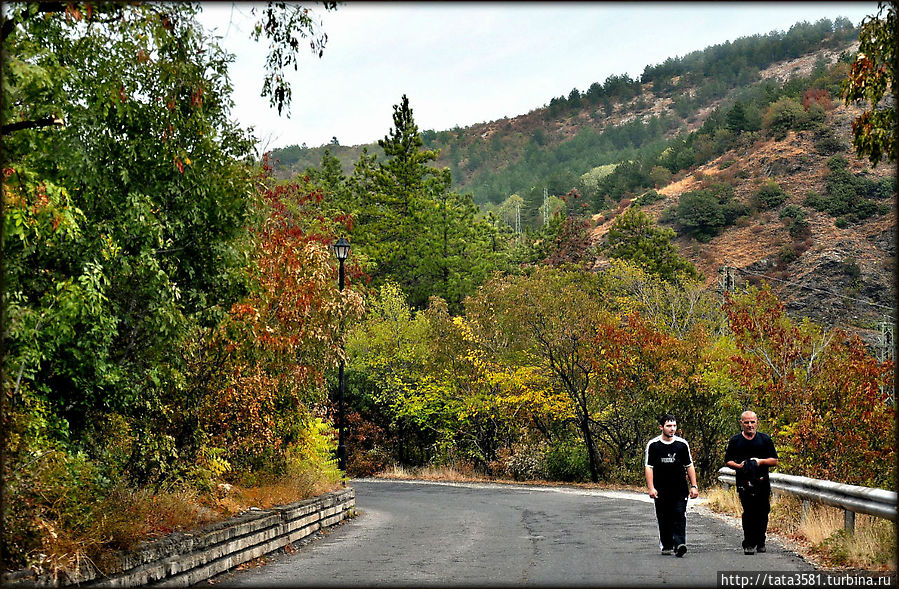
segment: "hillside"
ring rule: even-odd
[[[665,210],[677,205],[682,194],[718,183],[733,184],[735,200],[748,205],[753,195],[766,180],[775,180],[789,196],[779,210],[790,205],[798,206],[807,214],[808,232],[798,239],[791,236],[788,227],[775,210],[751,215],[705,243],[688,236],[679,236],[676,241],[681,254],[690,259],[705,276],[707,285],[712,288],[718,283],[720,269],[725,265],[738,268],[737,285],[766,279],[792,314],[810,317],[827,326],[841,326],[872,340],[870,332],[885,315],[893,317],[896,298],[894,275],[896,232],[896,210],[894,201],[890,200],[890,213],[838,228],[833,216],[803,205],[809,191],[821,194],[826,191],[827,163],[832,156],[819,153],[814,144],[814,133],[810,131],[790,131],[783,140],[761,140],[745,148],[731,150],[705,164],[699,166],[657,191],[665,198],[641,208],[656,219],[661,219]],[[849,146],[849,122],[858,110],[840,105],[827,114],[827,121],[844,145]],[[854,174],[873,179],[895,177],[896,166],[881,165],[874,169],[847,151],[842,153]],[[591,237],[593,243],[601,242],[613,219],[596,214]]]
[[[810,317],[824,325],[847,327],[872,343],[877,325],[886,316],[893,317],[896,210],[892,199],[861,199],[870,211],[864,215],[828,212],[811,205],[810,193],[829,199],[829,163],[835,157],[847,159],[852,181],[860,185],[895,176],[895,167],[883,163],[875,169],[854,157],[850,148],[850,126],[859,109],[843,105],[837,96],[851,55],[857,48],[857,31],[844,23],[797,24],[787,33],[747,38],[647,67],[639,81],[615,75],[583,92],[574,91],[524,115],[443,131],[423,130],[424,146],[441,150],[437,165],[451,170],[454,189],[471,193],[483,211],[502,216],[502,203],[515,193],[523,196],[522,221],[527,229],[538,227],[544,187],[558,197],[575,188],[582,194],[591,223],[589,247],[600,244],[613,219],[654,184],[646,179],[661,166],[668,168],[654,185],[662,199],[642,206],[659,223],[677,229],[677,247],[703,274],[712,288],[723,266],[736,267],[738,283],[768,281],[792,314]],[[682,195],[724,184],[743,213],[709,239],[699,239],[678,225],[676,211]],[[275,151],[276,172],[284,178],[319,165],[325,149],[338,158],[348,175],[363,149],[380,156],[380,147],[326,145],[310,149],[294,147]],[[760,189],[771,180],[787,195],[776,207],[760,210],[753,199]],[[804,229],[796,231],[789,214],[803,216]]]

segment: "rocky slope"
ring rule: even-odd
[[[896,296],[895,264],[896,246],[896,202],[892,199],[889,213],[840,228],[829,214],[802,205],[809,191],[824,194],[830,156],[816,152],[812,131],[791,132],[782,140],[759,141],[748,147],[732,150],[679,178],[658,191],[665,198],[642,208],[658,221],[664,210],[677,205],[682,194],[719,182],[732,183],[736,200],[748,205],[753,194],[769,179],[778,183],[789,196],[783,207],[792,204],[802,208],[809,224],[808,232],[799,239],[792,238],[786,224],[779,219],[778,209],[757,213],[730,227],[705,244],[683,235],[676,240],[680,252],[692,261],[704,275],[710,289],[717,285],[720,269],[725,265],[737,268],[737,285],[767,281],[792,315],[809,317],[825,326],[843,327],[872,342],[879,323],[886,317],[895,318]],[[850,147],[850,124],[859,109],[840,105],[827,113],[827,122],[847,149],[839,154],[848,159],[851,172],[873,178],[896,175],[896,166],[882,163],[875,168],[855,157]],[[591,236],[594,243],[601,241],[612,221],[598,217]],[[795,253],[795,260],[781,254],[786,248]]]

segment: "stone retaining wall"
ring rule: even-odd
[[[128,587],[148,585],[186,587],[207,579],[308,536],[323,528],[339,523],[349,515],[355,506],[355,491],[351,487],[314,498],[266,510],[254,510],[228,520],[211,524],[190,532],[178,532],[161,539],[140,544],[134,551],[118,555],[118,564],[114,570],[103,573],[94,569],[81,571],[78,578],[58,579],[48,575],[37,575],[28,570],[2,576],[3,585],[51,587],[76,584],[91,587]]]

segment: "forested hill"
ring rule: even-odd
[[[612,75],[581,90],[575,88],[528,113],[461,128],[422,131],[425,147],[440,149],[439,165],[451,169],[455,189],[472,193],[476,204],[500,203],[515,192],[526,198],[525,217],[536,219],[545,186],[551,194],[564,194],[577,185],[582,175],[599,166],[628,160],[642,152],[661,151],[668,139],[698,127],[715,107],[721,108],[797,73],[806,75],[835,61],[857,40],[858,31],[847,18],[825,19],[813,24],[797,23],[787,31],[756,35],[695,51],[682,57],[672,57],[659,64],[648,64],[638,80],[625,75]],[[345,172],[350,172],[364,147],[372,153],[380,153],[377,143],[361,146],[341,146],[335,142],[321,147],[291,146],[273,151],[277,173],[285,177],[319,165],[326,150],[341,161]],[[795,60],[803,62],[784,70],[784,65]],[[390,113],[384,113],[386,135]]]
[[[873,169],[869,162],[856,157],[851,146],[851,122],[862,110],[842,104],[840,90],[858,46],[858,30],[846,19],[795,24],[788,32],[747,37],[646,67],[639,80],[617,75],[552,100],[548,105],[521,116],[449,130],[421,132],[425,147],[441,150],[436,165],[450,169],[454,190],[470,193],[483,212],[509,231],[538,232],[548,214],[581,218],[589,226],[581,250],[603,244],[614,219],[630,208],[639,207],[656,223],[676,231],[675,245],[713,287],[723,266],[736,268],[738,282],[768,281],[792,313],[850,329],[873,341],[878,322],[894,315],[895,210],[890,206],[895,189],[895,167],[884,163]],[[376,145],[348,147],[333,145],[311,149],[287,148],[273,153],[280,175],[287,176],[318,167],[327,150],[350,174],[363,149],[382,157]],[[605,254],[600,250],[588,254],[602,266]]]

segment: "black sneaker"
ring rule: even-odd
[[[750,546],[743,548],[745,556],[746,555],[754,555],[755,551],[754,547]]]
[[[681,544],[676,547],[675,551],[675,555],[678,557],[683,557],[687,550],[687,548],[685,544]]]
[[[762,545],[757,546],[756,551],[758,553],[765,553],[766,551],[766,547],[763,543]]]
[[[661,550],[661,554],[664,555],[671,555],[672,553],[672,549],[668,548],[666,548]]]

